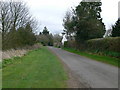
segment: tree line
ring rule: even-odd
[[[76,50],[84,51],[92,53],[94,53],[102,55],[107,55],[113,57],[120,57],[120,53],[119,55],[120,49],[119,47],[120,43],[120,18],[116,21],[114,25],[112,25],[112,30],[106,30],[100,14],[102,10],[101,9],[102,2],[84,2],[84,0],[82,0],[79,4],[79,5],[75,7],[75,9],[70,10],[72,11],[67,11],[65,16],[63,20],[63,22],[64,30],[63,30],[66,35],[67,40],[64,44],[64,47],[78,49]]]
[[[44,45],[45,46],[54,46],[59,47],[63,44],[61,42],[62,40],[62,36],[61,36],[58,34],[52,35],[49,31],[46,26],[45,26],[42,32],[39,33],[39,35],[37,35],[37,41]]]
[[[61,45],[62,37],[59,35],[53,35],[48,31],[47,27],[44,27],[43,32],[40,32],[39,35],[35,35],[35,33],[37,29],[37,21],[30,15],[29,10],[27,6],[24,2],[21,1],[17,2],[10,0],[12,1],[0,1],[0,34],[2,34],[2,48],[3,50],[12,48],[16,48],[23,47],[27,45],[32,45],[37,42],[41,42],[44,45],[49,45],[51,46],[55,44],[56,46],[60,46]],[[102,10],[101,9],[102,2],[84,2],[84,0],[81,2],[80,2],[78,6],[70,11],[66,12],[66,14],[63,20],[64,32],[67,36],[67,40],[70,41],[74,41],[78,46],[78,48],[81,43],[85,43],[87,40],[97,38],[102,38],[105,32],[105,26],[103,22],[100,14]],[[117,37],[115,36],[120,36],[120,19],[118,19],[118,21],[112,26],[113,30],[112,32],[112,36]]]
[[[87,40],[95,38],[101,38],[103,35],[105,31],[105,26],[103,22],[102,23],[102,19],[100,13],[102,11],[101,8],[102,3],[100,2],[84,2],[82,1],[76,8],[71,11],[69,11],[67,12],[65,17],[63,21],[64,22],[63,24],[65,29],[64,31],[67,35],[68,39],[69,38],[72,36],[74,36],[76,41],[78,44]]]
[[[14,48],[22,47],[28,45],[33,45],[36,41],[35,32],[37,27],[37,23],[35,19],[30,15],[29,10],[27,6],[24,2],[20,1],[18,2],[17,0],[17,2],[10,0],[12,1],[0,1],[0,26],[1,24],[0,28],[2,35],[2,48],[3,50],[7,49]]]
[[[0,34],[2,34],[2,49],[4,50],[13,48],[15,49],[24,47],[28,45],[32,45],[38,42],[39,42],[45,46],[51,46],[55,45],[55,46],[59,47],[61,46],[62,36],[58,35],[60,34],[53,35],[51,34],[47,28],[48,27],[44,27],[43,31],[38,34],[40,35],[35,34],[37,29],[38,24],[37,22],[32,16],[29,12],[29,10],[27,6],[24,2],[21,1],[17,2],[10,0],[12,1],[0,1],[0,31],[1,29]]]
[[[79,48],[79,44],[82,44],[86,42],[87,40],[92,39],[99,38],[103,38],[103,36],[106,30],[105,31],[105,26],[102,20],[101,15],[102,14],[100,14],[102,10],[101,9],[102,2],[84,2],[84,0],[82,0],[76,8],[75,6],[75,9],[70,10],[72,11],[67,11],[65,16],[63,20],[63,22],[64,30],[63,30],[66,34],[67,40],[70,41],[75,41]],[[113,37],[120,36],[120,20],[119,18],[115,25],[112,26],[113,29],[112,34]]]

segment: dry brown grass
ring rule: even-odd
[[[7,59],[13,57],[19,56],[20,57],[26,54],[28,50],[20,49],[22,50],[18,50],[10,49],[12,50],[3,51],[2,54],[2,59]]]
[[[16,49],[18,50],[12,49],[4,51],[1,52],[0,50],[0,54],[2,54],[2,61],[4,59],[8,59],[14,57],[19,57],[24,56],[27,52],[31,50],[40,48],[42,46],[40,44],[36,44],[32,46],[27,46],[21,49]]]

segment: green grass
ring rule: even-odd
[[[49,51],[46,47],[42,47],[41,49],[31,51],[26,55],[20,58],[14,58],[10,61],[13,63],[7,63],[7,66],[4,65],[3,70],[3,74],[2,72],[3,78],[3,83],[2,81],[3,88],[65,88],[67,87],[67,83],[66,82],[68,78],[67,74],[64,70],[63,66],[57,57]]]
[[[87,57],[92,59],[95,60],[109,64],[119,67],[118,66],[120,67],[120,64],[117,62],[120,62],[120,59],[116,58],[114,58],[106,56],[98,55],[90,53],[85,52],[81,51],[83,52],[70,48],[62,48],[65,50],[73,53]]]
[[[0,69],[0,89],[2,90],[2,69]]]

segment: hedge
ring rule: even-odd
[[[94,50],[103,51],[109,51],[116,52],[120,52],[120,37],[107,37],[109,38],[104,38],[94,39],[88,40],[86,44],[87,44],[87,48],[90,50]]]
[[[73,41],[65,41],[64,43],[64,47],[71,48],[76,48],[76,44],[77,45],[75,41],[71,40]]]

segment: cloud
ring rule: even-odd
[[[105,22],[106,28],[107,29],[109,29],[111,26],[112,25],[117,21],[118,17],[118,1],[120,0],[102,0],[102,11],[101,15],[103,19],[104,24]]]
[[[40,21],[41,27],[47,26],[52,33],[56,33],[60,32],[58,33],[62,32],[63,28],[62,23],[63,23],[63,19],[66,11],[72,7],[74,7],[79,4],[80,1],[78,0],[24,0],[30,8],[30,11],[33,16],[37,18],[36,19]],[[38,28],[41,29],[43,28]],[[37,30],[40,31],[42,30]]]
[[[28,5],[30,8],[31,14],[35,17],[36,17],[37,20],[40,21],[41,26],[40,24],[39,32],[41,28],[42,30],[44,26],[47,26],[49,30],[53,33],[58,33],[62,32],[63,28],[62,23],[63,23],[62,19],[63,20],[65,13],[68,10],[72,8],[70,7],[74,7],[77,6],[80,2],[82,0],[23,0],[26,1]],[[109,29],[111,25],[115,23],[117,21],[118,15],[118,1],[120,0],[102,0],[102,11],[101,15],[106,26],[106,29]]]

